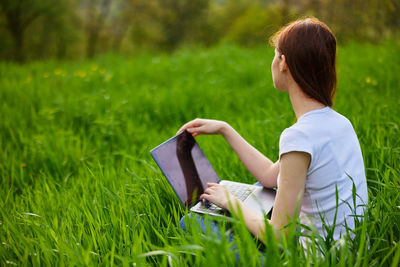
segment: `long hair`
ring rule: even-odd
[[[293,78],[305,94],[314,99],[327,106],[332,106],[337,84],[336,67],[336,39],[329,27],[320,21],[314,18],[307,18],[294,21],[285,26],[271,37],[270,42],[281,53],[285,55],[286,61]]]

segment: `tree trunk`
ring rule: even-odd
[[[20,6],[18,6],[14,9],[5,9],[5,14],[7,18],[7,28],[10,33],[12,38],[14,42],[14,59],[19,62],[23,62],[25,58],[24,57],[23,51],[24,39],[24,32],[25,26],[22,21],[21,16],[21,11]]]
[[[95,56],[96,52],[96,46],[98,38],[98,31],[97,29],[89,32],[86,54],[88,58],[92,58]]]
[[[14,57],[17,62],[23,62],[25,59],[23,51],[24,38],[23,37],[23,29],[16,27],[17,28],[13,28],[11,33],[14,40],[15,46],[14,53]]]
[[[91,19],[95,22],[89,22],[88,33],[88,41],[87,45],[86,50],[87,57],[91,58],[95,56],[96,52],[97,43],[99,38],[100,32],[103,28],[110,9],[111,1],[109,0],[103,0],[100,4],[100,10],[99,14],[95,15],[93,15]],[[94,1],[91,1],[89,7],[90,8],[94,8],[96,4]]]

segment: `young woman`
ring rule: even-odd
[[[196,119],[183,125],[178,132],[185,129],[194,136],[205,134],[221,134],[231,146],[245,166],[262,185],[269,188],[277,187],[277,193],[271,218],[268,222],[279,231],[294,218],[307,219],[301,222],[316,228],[322,236],[326,236],[322,223],[322,219],[329,225],[336,224],[334,234],[335,240],[345,233],[346,226],[354,229],[354,215],[363,215],[363,205],[367,204],[368,195],[362,155],[358,139],[351,124],[348,119],[331,109],[336,88],[336,38],[325,24],[315,19],[309,18],[293,22],[276,33],[271,40],[275,48],[275,55],[271,67],[274,86],[277,90],[287,92],[297,119],[296,123],[282,132],[279,144],[279,161],[272,162],[248,143],[226,122],[206,119]],[[262,232],[265,228],[265,221],[263,217],[253,212],[221,185],[210,183],[200,198],[208,200],[225,209],[235,212],[238,206],[241,210],[248,228],[256,237],[262,238]],[[352,190],[354,182],[357,196],[354,204]],[[338,203],[336,199],[336,191],[338,195]]]

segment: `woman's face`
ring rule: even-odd
[[[277,90],[282,91],[286,91],[286,89],[283,72],[281,71],[282,67],[282,64],[285,64],[285,62],[283,62],[283,58],[281,53],[279,52],[277,48],[275,48],[275,55],[271,65],[271,69],[274,86]]]

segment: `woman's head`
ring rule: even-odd
[[[279,57],[284,56],[287,65],[294,80],[300,87],[305,94],[323,104],[328,106],[332,106],[335,93],[337,80],[336,75],[336,39],[328,26],[316,19],[308,18],[295,21],[284,27],[271,38],[271,43],[276,49]]]

